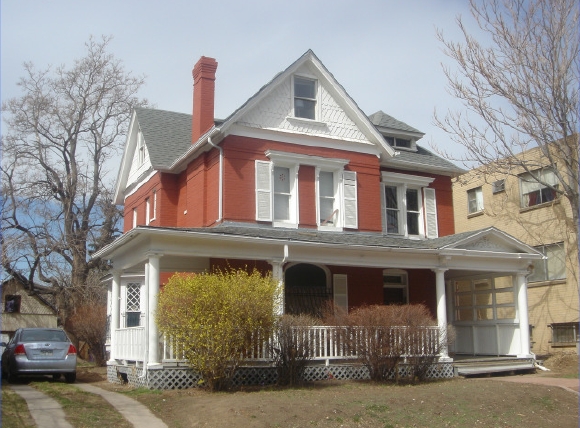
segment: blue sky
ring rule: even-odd
[[[460,14],[469,21],[468,2],[463,0],[387,0],[331,1],[299,0],[288,2],[260,0],[207,2],[203,1],[101,0],[94,2],[71,0],[2,0],[1,5],[1,100],[20,95],[17,80],[23,73],[22,62],[31,61],[40,69],[48,65],[70,64],[84,53],[84,43],[90,36],[113,35],[109,51],[122,60],[127,70],[146,76],[146,85],[140,93],[159,109],[190,113],[192,106],[192,67],[201,55],[213,57],[218,61],[215,114],[224,119],[271,79],[311,48],[366,114],[381,110],[426,133],[420,143],[427,147],[432,144],[458,151],[463,148],[451,142],[448,136],[433,125],[433,109],[443,114],[448,108],[461,109],[460,104],[447,93],[441,63],[453,66],[436,38],[436,28],[442,29],[448,38],[460,40],[455,18]]]

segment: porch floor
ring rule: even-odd
[[[455,376],[471,376],[480,375],[505,374],[527,372],[535,370],[535,359],[531,358],[519,358],[507,356],[493,357],[459,355],[455,355],[453,363]]]

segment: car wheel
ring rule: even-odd
[[[65,373],[65,379],[67,383],[74,383],[76,379],[76,372],[71,372],[73,373]]]
[[[6,378],[8,382],[13,384],[17,382],[18,382],[18,375],[16,374],[11,373],[10,369],[8,369]]]
[[[53,380],[55,380],[55,381],[60,379],[61,378],[61,374],[59,373],[55,374],[52,375]]]

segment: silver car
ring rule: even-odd
[[[0,343],[1,346],[6,346],[1,358],[2,376],[10,382],[15,380],[21,375],[52,375],[57,380],[62,374],[68,383],[74,382],[76,378],[77,351],[63,330],[54,328],[22,328],[17,330],[8,344]]]

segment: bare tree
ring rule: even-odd
[[[118,225],[121,214],[112,199],[112,181],[108,169],[120,153],[133,107],[147,103],[137,98],[137,93],[144,82],[144,78],[134,76],[123,68],[122,63],[106,50],[112,37],[104,37],[98,41],[91,37],[86,44],[86,56],[75,61],[72,67],[62,66],[38,70],[30,63],[24,63],[24,75],[18,84],[22,90],[22,96],[4,101],[2,105],[7,132],[2,138],[3,152],[2,167],[2,266],[8,274],[23,273],[29,291],[54,294],[64,315],[74,305],[75,297],[85,289],[90,270],[106,268],[99,259],[89,259],[90,253],[111,242],[118,232]]]
[[[442,29],[438,31],[438,37],[444,47],[444,53],[453,60],[456,68],[444,68],[450,93],[459,99],[466,108],[462,111],[450,112],[443,118],[435,116],[435,123],[466,149],[462,157],[438,149],[446,157],[463,163],[468,169],[477,165],[485,181],[526,173],[526,180],[537,183],[550,191],[563,206],[554,206],[554,214],[558,219],[569,244],[566,257],[573,263],[578,263],[580,256],[578,249],[579,208],[579,142],[580,40],[578,33],[580,7],[577,0],[470,0],[470,10],[478,26],[477,33],[459,16],[457,22],[463,36],[461,43],[454,42],[444,37]],[[537,228],[523,226],[534,240],[538,238]],[[553,180],[553,175],[541,173],[542,169],[552,171],[558,180]],[[539,152],[540,156],[520,155]],[[567,202],[570,209],[564,209]]]
[[[482,165],[483,174],[513,176],[526,172],[541,185],[550,189],[571,206],[572,218],[567,219],[566,227],[576,237],[578,232],[579,181],[578,106],[579,100],[580,60],[578,26],[579,8],[577,0],[470,0],[470,10],[480,30],[475,37],[461,17],[456,18],[464,39],[459,43],[448,40],[440,29],[438,35],[446,53],[458,68],[444,68],[450,93],[459,99],[465,107],[464,111],[450,112],[443,118],[435,115],[435,123],[466,149],[465,155],[458,157],[451,152],[438,151],[448,158],[470,167]],[[516,155],[535,147],[542,151],[542,157],[533,159]],[[557,176],[557,184],[535,171],[549,166]]]

